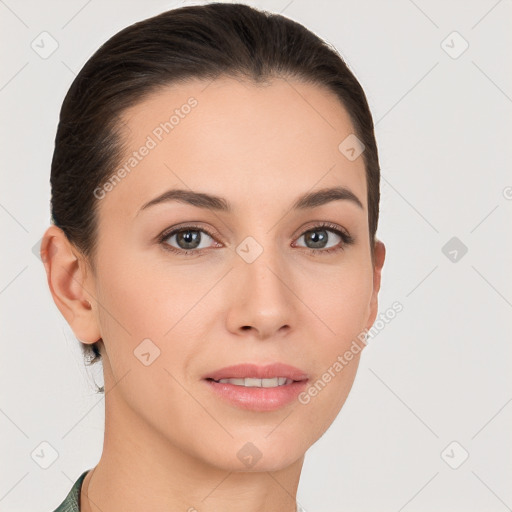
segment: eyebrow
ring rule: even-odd
[[[232,212],[232,207],[226,199],[215,195],[188,190],[180,189],[170,189],[146,203],[140,208],[139,212],[155,205],[171,201],[176,201],[201,208],[205,208],[228,213]],[[304,194],[297,199],[292,206],[292,210],[303,210],[318,207],[333,201],[343,200],[351,202],[364,210],[363,204],[351,190],[342,186],[337,186],[330,188],[326,188]]]

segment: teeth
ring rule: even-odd
[[[248,387],[262,387],[267,388],[280,386],[289,384],[293,382],[293,380],[282,377],[277,377],[273,378],[265,378],[261,379],[257,378],[241,378],[221,379],[215,382],[224,383],[228,383],[241,386]]]

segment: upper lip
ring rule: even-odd
[[[309,379],[307,373],[293,366],[281,363],[277,363],[261,366],[251,363],[228,366],[211,372],[203,376],[203,379],[212,379],[217,380],[229,378],[267,378],[284,377],[296,381]]]

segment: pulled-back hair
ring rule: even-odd
[[[93,269],[98,233],[97,212],[99,201],[94,191],[106,183],[120,162],[122,153],[121,114],[160,88],[195,78],[208,80],[224,77],[246,78],[257,84],[275,77],[290,78],[321,86],[334,93],[348,112],[356,135],[364,145],[363,157],[366,170],[368,216],[372,261],[379,214],[380,186],[380,171],[372,117],[363,89],[337,50],[300,24],[281,15],[259,10],[245,4],[213,3],[177,8],[136,23],[118,32],[100,47],[85,64],[71,85],[62,104],[51,168],[51,211],[53,223],[63,230],[69,241],[86,257]],[[96,344],[81,346],[91,364],[102,358]]]

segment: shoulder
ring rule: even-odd
[[[73,485],[71,489],[64,500],[53,512],[80,512],[80,494],[82,483],[89,470],[86,470],[80,475]]]

